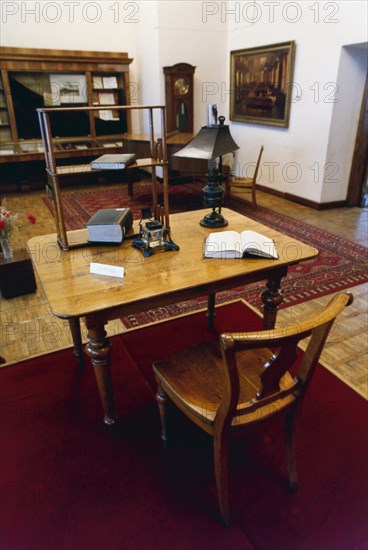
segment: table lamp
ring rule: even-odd
[[[225,117],[219,116],[219,124],[217,124],[217,107],[210,104],[208,114],[208,125],[203,127],[194,139],[182,149],[173,155],[176,157],[208,160],[208,183],[203,189],[203,198],[205,205],[212,208],[212,212],[206,215],[200,222],[202,226],[214,228],[223,227],[229,224],[221,214],[221,208],[224,198],[224,190],[221,183],[224,178],[222,176],[222,156],[239,149],[232,137],[229,130],[229,126],[224,124]]]

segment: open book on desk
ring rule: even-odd
[[[259,233],[250,230],[246,230],[240,233],[233,231],[225,231],[210,233],[205,241],[204,250],[204,257],[209,258],[235,258],[260,257],[270,259],[277,259],[278,255],[273,240]]]

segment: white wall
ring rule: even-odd
[[[335,95],[341,51],[343,46],[367,41],[367,3],[358,1],[340,2],[296,2],[281,1],[277,2],[257,2],[253,12],[248,8],[242,13],[242,8],[250,3],[240,2],[240,20],[236,22],[235,15],[222,14],[228,21],[228,51],[293,40],[296,42],[296,51],[294,77],[298,93],[292,99],[289,128],[284,129],[252,124],[233,123],[231,127],[234,138],[241,147],[236,157],[241,169],[251,160],[255,160],[260,145],[264,143],[265,149],[262,166],[261,183],[268,187],[317,202],[323,200],[344,200],[346,195],[348,173],[342,166],[332,193],[324,191],[324,166],[332,158],[327,156],[333,112],[336,101],[340,101],[340,95],[346,96],[345,87],[350,88],[350,83],[344,79],[339,81],[340,89]],[[341,127],[340,132],[340,148],[352,148],[345,141],[355,139],[354,131],[347,137]],[[360,89],[351,100],[358,101],[362,94]],[[227,71],[227,82],[229,78],[229,65]]]
[[[206,125],[206,104],[212,102],[206,98],[206,91],[225,78],[226,64],[228,55],[226,47],[227,35],[226,25],[216,19],[205,22],[203,16],[203,3],[196,1],[165,1],[158,2],[159,12],[159,41],[160,69],[162,75],[162,67],[169,66],[179,62],[186,62],[196,67],[194,78],[194,131],[198,131],[202,125]],[[163,100],[165,95],[164,86],[164,79],[161,77],[161,97]]]
[[[355,91],[354,104],[358,102],[362,92],[361,61],[345,79],[346,69],[341,72],[342,46],[367,42],[367,3],[359,0],[325,2],[305,1],[291,2],[285,0],[236,2],[158,1],[129,2],[108,0],[45,1],[1,0],[1,44],[7,46],[108,51],[124,51],[134,58],[130,72],[135,99],[141,103],[164,103],[164,81],[162,67],[184,61],[195,66],[195,131],[206,122],[206,103],[217,103],[219,112],[229,118],[230,50],[296,40],[296,52],[294,80],[298,86],[299,97],[291,104],[290,125],[287,129],[243,123],[231,123],[231,132],[240,149],[237,154],[238,170],[242,170],[250,162],[255,160],[261,143],[265,148],[260,181],[263,185],[317,202],[345,199],[354,131],[356,112],[351,113],[352,124],[349,133],[336,129],[333,114],[344,119],[332,99],[348,98]],[[323,182],[325,162],[334,162],[337,156],[341,165],[337,183]],[[336,97],[329,97],[338,82],[340,88]],[[142,126],[136,119],[135,130]]]
[[[137,26],[138,14],[133,14],[132,10],[123,9],[123,5],[128,3],[123,2],[119,10],[113,6],[119,2],[102,1],[92,2],[88,0],[68,1],[59,0],[55,1],[2,0],[0,4],[1,10],[1,45],[6,46],[63,49],[72,49],[104,51],[128,51],[132,55],[135,45],[135,30]]]

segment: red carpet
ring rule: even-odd
[[[245,215],[319,249],[319,256],[313,260],[291,267],[287,276],[282,283],[284,301],[281,307],[293,305],[361,284],[368,282],[368,257],[366,248],[318,228],[263,207],[254,208],[248,201],[237,198],[232,200],[229,206],[235,210]],[[128,206],[132,209],[136,219],[139,219],[142,206],[150,206],[152,198],[150,183],[140,183],[134,185],[134,196],[129,199],[126,186],[111,188],[72,192],[63,194],[63,201],[66,218],[67,228],[72,229],[82,227],[92,214],[100,208]],[[177,315],[197,310],[206,305],[206,296],[201,300],[194,300],[143,312],[123,319],[124,325],[128,328],[140,326]],[[202,195],[203,184],[170,185],[170,212],[175,212],[203,208]],[[264,283],[260,282],[221,293],[217,297],[218,304],[243,298],[259,309],[263,306],[259,295],[264,289]],[[46,205],[50,208],[50,199],[44,198]]]
[[[206,329],[204,313],[113,337],[112,365],[119,422],[112,434],[105,428],[93,373],[87,361],[84,371],[78,371],[70,349],[1,369],[1,542],[5,550],[41,550],[202,549],[366,549],[367,484],[365,475],[367,460],[367,403],[324,368],[318,368],[304,406],[298,451],[299,493],[292,496],[284,487],[284,469],[283,424],[278,421],[250,433],[248,439],[234,440],[231,449],[231,499],[234,524],[228,530],[219,525],[213,475],[211,440],[178,413],[173,413],[173,448],[164,454],[159,437],[159,419],[154,399],[151,361],[193,343],[214,337]],[[241,303],[219,308],[216,320],[217,330],[238,330],[258,327],[259,319]]]

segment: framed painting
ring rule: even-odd
[[[230,56],[230,86],[231,92],[230,119],[234,121],[282,127],[288,127],[289,123],[291,97],[295,50],[295,41],[253,48],[231,51]]]

